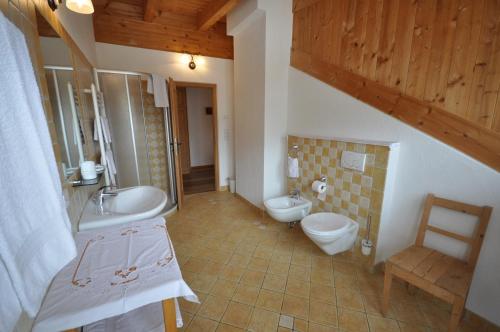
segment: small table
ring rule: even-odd
[[[163,218],[141,221],[77,233],[75,237],[78,253],[77,257],[60,271],[52,282],[33,326],[34,332],[71,330],[100,320],[119,315],[149,304],[162,301],[165,330],[169,332],[176,331],[177,324],[182,326],[182,318],[176,319],[176,297],[183,297],[189,301],[198,302],[196,295],[183,280]]]

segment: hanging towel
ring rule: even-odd
[[[0,277],[1,290],[0,321],[0,331],[11,331],[23,309],[31,318],[36,315],[49,285],[59,270],[75,257],[76,250],[62,193],[61,185],[48,128],[35,75],[23,34],[0,11],[0,92]]]
[[[98,133],[97,123],[97,119],[94,119],[93,126],[93,139],[94,141],[98,141],[99,140]]]
[[[288,157],[288,177],[291,178],[298,178],[299,176],[299,165],[298,160],[297,158],[293,158],[289,156]]]
[[[109,124],[107,118],[103,116],[100,117],[101,121],[101,125],[103,133],[104,140],[106,144],[108,144],[112,143],[111,132],[110,134]]]
[[[107,167],[107,169],[110,181],[112,185],[116,185],[115,174],[116,176],[116,168],[114,160],[112,151],[110,149],[106,149],[105,155]]]
[[[147,78],[147,89],[146,89],[148,94],[153,94],[154,92],[153,87],[153,83],[152,78],[153,77],[149,76]]]
[[[163,76],[156,74],[151,74],[151,83],[152,89],[154,96],[155,107],[159,107],[161,108],[165,107],[169,107],[169,101],[167,87],[165,78]],[[148,81],[148,91],[150,91],[149,80]]]
[[[2,294],[2,301],[0,301],[0,331],[12,331],[15,326],[17,321],[14,317],[19,317],[22,311],[22,309],[17,296],[15,292],[14,288],[10,280],[10,277],[2,261],[0,259],[0,294]],[[4,319],[4,317],[13,317],[13,319]]]

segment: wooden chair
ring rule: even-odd
[[[452,332],[457,330],[462,314],[472,277],[493,208],[487,206],[481,207],[437,197],[430,193],[426,199],[422,217],[416,241],[414,245],[391,257],[386,261],[382,309],[384,316],[388,310],[391,285],[393,276],[400,278],[412,285],[417,287],[453,305],[448,330]],[[428,224],[432,206],[437,206],[476,216],[479,218],[479,223],[476,227],[472,237],[467,237]],[[432,249],[423,246],[426,230],[467,243],[471,247],[466,262],[446,255]]]

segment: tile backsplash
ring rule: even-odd
[[[288,190],[300,189],[304,197],[312,201],[313,205],[312,212],[335,212],[349,217],[359,223],[360,227],[355,247],[352,254],[361,260],[371,265],[374,259],[382,206],[390,146],[381,145],[363,144],[338,140],[318,139],[293,136],[288,136],[289,152],[294,144],[299,147],[296,156],[299,160],[299,179],[288,178]],[[341,167],[342,151],[351,151],[366,154],[366,161],[364,173]],[[371,216],[371,227],[370,236],[375,248],[369,257],[362,256],[360,247],[362,238],[366,237],[368,216]],[[311,186],[313,181],[323,176],[327,177],[327,193],[324,201],[319,199],[317,194],[313,192]]]
[[[151,174],[151,184],[167,192],[168,192],[169,185],[167,159],[166,150],[167,152],[164,116],[164,110],[155,106],[154,101],[154,96],[146,92],[147,90],[147,81],[141,81],[142,87],[142,96],[144,111],[145,127],[148,146],[148,161]]]

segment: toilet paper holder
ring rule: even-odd
[[[321,176],[319,179],[319,181],[326,183],[327,181],[327,177],[325,176]]]

